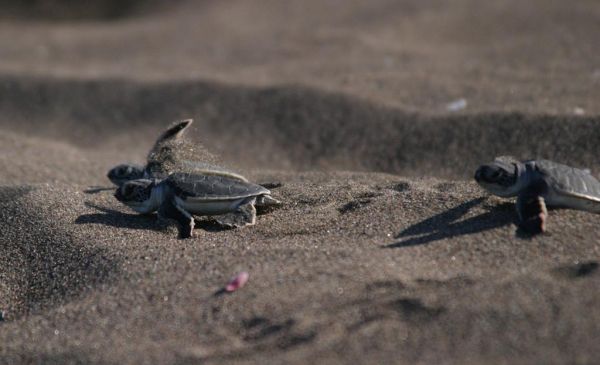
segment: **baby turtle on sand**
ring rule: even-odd
[[[520,228],[527,233],[534,234],[540,233],[546,230],[547,211],[546,206],[576,209],[600,214],[600,182],[587,170],[575,168],[551,161],[545,160],[532,160],[520,162],[516,161],[509,162],[496,159],[494,162],[480,166],[475,173],[475,180],[486,190],[495,195],[502,197],[518,196],[516,205]]]
[[[158,210],[159,217],[176,220],[180,224],[182,238],[192,237],[194,226],[193,215],[211,215],[217,223],[227,227],[241,227],[255,224],[256,218],[256,207],[262,210],[266,210],[280,206],[280,202],[270,196],[270,191],[262,186],[224,176],[186,173],[173,173],[163,180],[138,179],[126,182],[116,190],[115,197],[120,201],[139,213],[147,214]]]
[[[242,181],[247,181],[245,177],[219,166],[204,162],[188,159],[181,153],[184,148],[183,135],[192,123],[193,119],[187,119],[182,121],[176,122],[161,134],[148,154],[146,165],[144,166],[133,164],[121,164],[109,170],[107,177],[116,185],[121,187],[125,182],[137,179],[163,179],[173,172],[187,172],[205,174],[210,175],[223,176]]]

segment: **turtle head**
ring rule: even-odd
[[[157,210],[160,204],[160,200],[155,188],[157,184],[154,180],[144,179],[138,179],[134,180],[128,181],[116,189],[115,198],[137,212],[146,214]]]
[[[137,179],[140,179],[144,177],[144,168],[138,165],[130,164],[121,164],[116,166],[109,170],[107,176],[111,181],[114,185],[120,186],[124,184],[125,182]]]
[[[496,160],[497,161],[482,165],[476,170],[474,178],[480,186],[492,194],[503,197],[507,197],[516,196],[521,189],[520,179],[521,171],[517,162],[507,162]]]

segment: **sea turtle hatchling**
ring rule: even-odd
[[[521,162],[515,161],[510,162],[497,159],[495,161],[481,166],[477,169],[474,177],[478,184],[490,193],[502,197],[510,197],[517,196],[517,202],[516,206],[519,220],[519,226],[524,232],[532,234],[540,233],[546,230],[547,211],[546,205],[551,207],[576,209],[600,214],[600,182],[586,169],[580,169],[547,160],[530,160]]]
[[[183,135],[193,122],[192,118],[175,123],[165,130],[157,139],[154,145],[148,154],[145,166],[134,164],[120,164],[110,169],[107,176],[115,186],[122,186],[125,182],[137,179],[163,179],[173,172],[186,172],[229,177],[236,180],[247,181],[245,177],[222,167],[210,163],[188,158],[183,152],[187,147],[183,140]],[[215,159],[212,155],[210,159]]]
[[[116,190],[115,197],[120,201],[139,213],[147,214],[158,211],[159,217],[176,220],[179,224],[182,237],[192,237],[194,226],[194,215],[205,215],[212,216],[217,223],[229,227],[241,227],[255,224],[256,218],[256,207],[265,211],[279,206],[280,202],[270,196],[270,191],[262,186],[224,176],[187,173],[173,173],[163,180],[139,179],[126,182]]]

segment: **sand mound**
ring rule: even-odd
[[[388,172],[411,176],[426,176],[469,178],[480,163],[501,155],[512,155],[522,159],[545,158],[600,170],[597,149],[600,132],[595,126],[599,118],[552,115],[530,115],[519,113],[490,113],[437,116],[420,115],[346,96],[295,86],[264,88],[237,87],[205,82],[142,83],[113,80],[95,81],[6,78],[0,93],[8,126],[23,133],[33,133],[77,144],[99,148],[115,137],[124,156],[138,155],[141,160],[161,130],[173,120],[187,118],[197,119],[188,135],[242,168],[293,169],[328,169]]]
[[[50,186],[46,184],[34,186],[5,186],[0,188],[0,218],[5,224],[0,237],[4,254],[1,261],[3,284],[0,304],[7,318],[18,318],[24,314],[39,312],[42,308],[56,304],[71,297],[97,283],[103,283],[116,266],[105,254],[101,248],[84,244],[84,241],[76,240],[59,221],[69,222],[68,214],[73,214],[75,209],[70,204],[77,201],[73,196],[83,194],[60,185]]]

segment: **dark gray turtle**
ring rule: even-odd
[[[212,216],[219,224],[229,227],[241,227],[255,224],[256,218],[256,207],[267,210],[279,206],[280,202],[270,196],[270,191],[262,186],[224,176],[186,173],[173,173],[163,180],[138,179],[126,182],[116,190],[115,197],[120,201],[139,213],[147,214],[157,211],[160,217],[176,220],[180,225],[182,237],[192,237],[194,225],[193,215]]]
[[[535,234],[546,231],[547,210],[545,206],[582,210],[600,214],[600,182],[586,169],[580,169],[547,160],[511,161],[503,161],[498,159],[491,163],[480,166],[475,173],[475,180],[486,190],[495,195],[502,197],[510,197],[517,196],[517,209],[520,227],[527,233]]]
[[[193,122],[192,118],[182,121],[176,122],[161,134],[148,154],[147,161],[145,166],[134,164],[121,164],[110,169],[107,176],[115,185],[119,186],[128,181],[144,178],[149,179],[163,179],[173,172],[186,172],[210,175],[223,176],[243,181],[247,181],[245,177],[220,166],[206,162],[196,160],[193,156],[188,156],[193,148],[183,140],[183,135]],[[210,155],[207,151],[203,151],[204,155]],[[214,156],[211,155],[210,159],[215,160]]]

